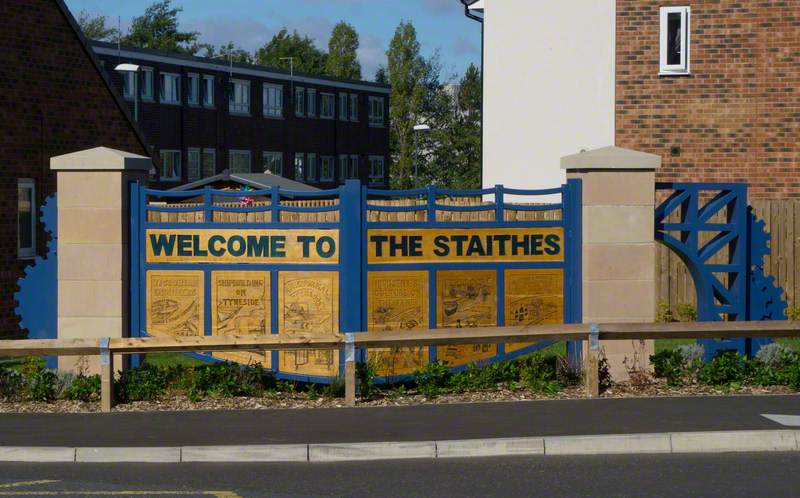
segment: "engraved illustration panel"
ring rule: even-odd
[[[429,289],[428,282],[428,271],[374,271],[368,273],[368,289],[367,314],[369,331],[419,330],[428,328]],[[410,374],[414,371],[425,366],[428,360],[428,346],[404,348],[377,348],[368,351],[368,358],[377,362],[379,376],[393,376]]]
[[[507,326],[519,326],[563,323],[564,314],[563,269],[512,269],[505,271],[505,322]],[[530,346],[536,343],[506,343],[505,349],[507,353]]]
[[[307,337],[325,337],[336,336],[339,331],[339,272],[280,272],[278,276],[279,334]],[[337,376],[339,369],[339,352],[335,350],[305,350],[301,351],[281,351],[279,357],[280,370],[289,373],[318,376]]]
[[[438,328],[464,328],[496,325],[497,307],[497,283],[496,272],[492,270],[448,270],[437,272],[437,300],[436,304],[437,324]],[[497,352],[496,344],[478,344],[476,345],[457,345],[437,346],[437,358],[446,362],[450,367],[466,364],[493,357]]]
[[[146,276],[146,328],[148,335],[153,336],[196,336],[204,334],[204,275],[202,271],[149,270]]]
[[[270,271],[213,271],[211,279],[211,307],[212,335],[229,335],[242,336],[265,335],[269,333],[270,325]],[[225,352],[213,353],[213,357],[245,364],[259,364],[269,369],[271,365],[271,354],[268,350],[260,352]]]

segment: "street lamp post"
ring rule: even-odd
[[[116,65],[115,70],[124,74],[131,73],[135,76],[133,77],[134,105],[134,120],[138,123],[138,107],[139,93],[138,86],[139,74],[140,66],[135,64],[125,63]]]
[[[413,132],[431,132],[431,127],[425,123],[421,123],[413,126]],[[418,176],[418,161],[415,161],[414,168],[414,174],[415,180]]]

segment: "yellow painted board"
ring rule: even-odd
[[[531,228],[444,229],[379,229],[369,230],[367,235],[368,247],[368,260],[369,264],[393,263],[512,262],[556,262],[564,260],[564,246],[563,227],[535,227]]]
[[[339,231],[334,229],[285,229],[279,230],[253,229],[249,230],[213,229],[148,229],[145,234],[146,256],[147,263],[238,263],[283,264],[311,263],[316,264],[337,264],[339,260]]]
[[[564,312],[563,269],[507,269],[505,273],[505,307],[504,314],[506,326],[519,326],[563,323]],[[530,346],[536,343],[506,343],[504,350],[508,353]]]
[[[212,335],[258,336],[270,333],[271,294],[270,289],[270,271],[213,271],[211,277],[211,305]],[[271,368],[271,355],[269,351],[261,352],[227,352],[213,353],[213,357],[244,364],[259,364],[267,368]]]
[[[279,272],[278,281],[279,334],[287,336],[324,337],[336,336],[339,331],[339,272],[290,272]],[[337,376],[339,368],[339,352],[334,350],[305,350],[301,351],[282,351],[278,358],[281,372],[318,376]]]
[[[146,276],[146,333],[151,336],[169,336],[176,337],[204,335],[204,275],[202,271],[148,270]]]
[[[367,309],[368,331],[422,330],[428,328],[429,288],[427,271],[373,271],[368,273],[367,282]],[[428,348],[423,346],[406,348],[379,348],[368,350],[368,359],[376,362],[378,367],[377,374],[381,376],[394,376],[410,374],[426,365],[428,361]]]
[[[436,319],[438,328],[460,328],[490,326],[495,326],[497,314],[497,276],[495,270],[448,270],[437,272],[436,280],[437,284]],[[437,359],[445,361],[450,367],[466,364],[493,357],[497,352],[496,344],[478,344],[476,345],[459,345],[437,346]]]

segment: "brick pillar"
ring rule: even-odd
[[[660,156],[614,147],[607,147],[561,158],[561,167],[567,171],[568,178],[581,178],[583,186],[583,238],[582,260],[583,268],[583,323],[620,322],[654,322],[656,311],[654,216],[655,202],[655,171],[661,164]],[[635,349],[642,355],[643,365],[647,365],[654,346],[652,340],[644,342],[644,348],[636,341],[602,341],[601,346],[610,364],[612,377],[616,380],[626,380],[628,376],[623,363],[626,357],[632,361]]]
[[[102,147],[51,157],[51,167],[57,174],[58,218],[58,339],[76,338],[125,337],[129,331],[129,254],[128,243],[130,222],[129,209],[129,183],[138,180],[145,181],[152,164],[151,158]],[[59,369],[75,370],[76,357],[59,357]],[[90,357],[88,365],[90,373],[99,373],[98,358]]]

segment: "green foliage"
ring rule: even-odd
[[[415,371],[414,374],[419,392],[428,399],[436,398],[448,384],[450,373],[446,362],[439,360],[428,364],[424,367]]]
[[[326,61],[326,74],[333,77],[355,80],[359,80],[362,78],[361,67],[358,57],[357,51],[359,47],[359,36],[353,26],[341,20],[333,29],[328,46],[328,53]]]
[[[690,322],[697,321],[697,310],[695,306],[691,304],[679,304],[676,309],[677,315],[679,320],[683,322]]]
[[[734,351],[722,351],[710,362],[704,365],[699,374],[699,379],[702,383],[713,386],[740,385],[744,382],[747,369],[747,362],[745,358]]]
[[[161,367],[146,363],[138,368],[127,370],[120,373],[119,379],[114,383],[115,391],[115,398],[121,402],[140,401],[148,401],[162,397],[166,392],[168,387],[186,370],[182,367]]]
[[[134,18],[128,32],[122,39],[122,43],[139,47],[194,55],[201,48],[197,43],[199,32],[180,32],[177,16],[183,8],[173,8],[170,0],[164,0],[153,4],[146,9],[143,15]]]
[[[650,356],[650,360],[654,367],[654,373],[656,377],[666,378],[668,386],[678,386],[683,384],[683,373],[684,371],[682,358],[679,350],[665,350]]]
[[[323,395],[327,397],[334,398],[343,398],[345,395],[345,382],[344,377],[338,376],[330,380],[332,382],[323,388]]]
[[[266,44],[255,52],[255,60],[257,64],[289,70],[293,66],[294,71],[312,74],[324,74],[326,65],[326,54],[315,46],[314,40],[306,36],[302,36],[296,31],[289,33],[288,29],[284,27]],[[286,58],[293,58],[292,65]]]
[[[25,379],[21,373],[11,368],[6,364],[0,364],[0,401],[20,401],[24,396]]]
[[[656,321],[662,323],[668,323],[676,321],[671,309],[669,303],[660,300],[657,304]]]
[[[70,385],[65,392],[65,398],[72,400],[78,400],[86,402],[96,401],[100,399],[101,389],[101,382],[100,375],[79,375],[73,379]]]
[[[521,374],[521,379],[532,391],[550,395],[555,394],[561,390],[561,386],[556,380],[556,364],[557,358],[553,356],[543,356],[538,354],[534,354],[528,358],[523,364]]]
[[[374,392],[374,379],[376,376],[378,369],[378,364],[374,359],[370,359],[366,362],[356,362],[356,375],[360,391],[361,398],[369,400]]]
[[[205,396],[218,398],[223,397],[250,396],[262,395],[265,388],[265,372],[262,366],[258,365],[243,366],[233,363],[220,362],[194,368],[190,370],[189,382],[187,386],[187,394],[191,400],[196,401]]]
[[[793,305],[786,308],[785,313],[787,317],[790,321],[795,321],[800,320],[800,307]]]
[[[106,26],[107,17],[100,15],[95,16],[87,12],[82,10],[78,15],[76,20],[84,35],[87,39],[105,41],[115,40],[119,34],[117,28]]]
[[[235,43],[231,41],[226,44],[216,47],[211,44],[202,44],[201,47],[206,50],[202,57],[214,58],[218,58],[225,61],[229,61],[231,60],[236,63],[254,64],[254,58],[252,54],[246,50],[234,44]]]
[[[26,398],[30,401],[40,401],[45,402],[55,399],[60,389],[56,373],[45,368],[45,363],[42,358],[32,357],[26,359],[23,363],[21,369],[22,375],[24,379]]]
[[[604,392],[611,388],[613,383],[610,371],[610,365],[607,358],[603,355],[600,359],[598,365],[599,392]]]

